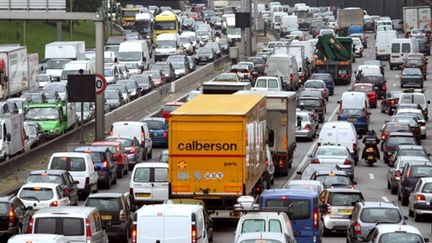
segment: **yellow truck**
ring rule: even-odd
[[[139,13],[140,13],[140,8],[135,6],[127,5],[126,7],[122,9],[122,13],[121,22],[123,28],[128,29],[134,28],[134,24],[136,19],[136,14]]]
[[[174,34],[179,33],[180,29],[180,27],[179,22],[177,16],[174,12],[167,10],[168,11],[164,11],[156,16],[155,15],[154,21],[153,38],[153,42],[156,43],[157,41],[157,36],[164,33],[170,33]]]
[[[173,111],[169,120],[169,164],[170,198],[190,198],[203,200],[214,218],[234,218],[240,216],[239,212],[232,210],[237,198],[243,195],[250,195],[258,197],[262,191],[268,187],[270,183],[266,165],[266,100],[264,96],[258,95],[200,95]]]

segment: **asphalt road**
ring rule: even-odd
[[[386,187],[386,174],[388,170],[388,166],[381,161],[376,163],[374,167],[369,167],[361,160],[356,167],[355,174],[355,179],[357,186],[362,192],[367,200],[372,201],[395,201],[400,207],[404,215],[408,217],[408,211],[406,206],[401,206],[395,195],[391,195],[389,190]],[[302,170],[305,166],[306,160],[305,156],[311,152],[316,143],[315,141],[311,142],[301,142],[297,142],[297,147],[294,157],[294,164],[287,177],[277,177],[272,188],[281,188],[289,180],[295,179],[297,170]],[[222,243],[233,242],[234,235],[233,235],[236,225],[236,221],[225,221],[223,222],[216,222],[216,226],[214,236],[214,243]],[[337,101],[343,92],[347,91],[349,86],[336,86],[334,96],[331,96],[327,105],[326,121],[335,120]],[[370,129],[374,129],[378,133],[383,125],[384,121],[389,119],[388,115],[380,113],[379,109],[380,101],[377,109],[371,109]],[[388,90],[399,90],[399,80],[400,70],[389,70],[388,63],[385,69],[385,75],[387,82]],[[357,70],[357,66],[361,64],[364,60],[375,59],[375,46],[372,34],[368,34],[368,49],[365,49],[363,58],[357,58],[352,70]],[[411,216],[406,223],[416,227],[421,231],[424,237],[431,237],[431,221],[423,222],[415,222]],[[129,185],[130,175],[129,175],[118,181],[117,185],[113,185],[111,192],[129,192]],[[333,243],[346,242],[345,234],[335,234],[331,236],[323,238],[323,243]],[[423,140],[422,144],[431,153],[431,147],[432,142],[431,137],[432,132],[430,123],[428,124],[427,131],[427,139]],[[429,77],[425,82],[426,95],[428,100],[432,100],[432,81]],[[154,158],[158,158],[159,155],[164,148],[155,148],[153,152]],[[427,70],[430,73],[431,66]]]

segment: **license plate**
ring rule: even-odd
[[[341,214],[351,214],[352,212],[352,210],[350,209],[340,209],[337,211]]]
[[[101,215],[101,219],[104,220],[112,220],[112,216],[110,215]]]
[[[372,156],[368,156],[368,160],[373,160],[374,157]]]
[[[149,198],[151,194],[149,193],[137,193],[135,194],[137,198]]]
[[[379,52],[385,52],[385,49],[379,49]]]
[[[349,118],[348,121],[351,122],[355,122],[356,120],[356,118]]]

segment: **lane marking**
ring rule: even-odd
[[[374,174],[373,173],[369,173],[369,178],[372,180],[374,180]]]
[[[383,196],[382,199],[386,202],[390,202],[390,200],[385,196]]]
[[[305,155],[295,171],[288,179],[284,185],[283,188],[284,188],[288,185],[289,181],[294,180],[297,175],[297,171],[301,170],[304,166],[308,160],[308,154],[312,154],[310,153],[315,149],[318,142],[318,137],[313,143]],[[337,110],[338,110],[339,104],[337,104],[334,110],[330,116],[327,121],[331,121],[336,114]]]

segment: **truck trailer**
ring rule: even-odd
[[[240,216],[240,212],[234,210],[234,205],[238,197],[244,195],[251,195],[257,198],[263,190],[269,187],[266,159],[266,100],[264,96],[258,95],[199,95],[171,113],[169,124],[169,183],[170,198],[191,198],[203,200],[214,218],[234,218]]]
[[[414,29],[423,29],[427,34],[430,37],[431,30],[432,26],[431,7],[429,6],[411,6],[407,7],[403,7],[403,22],[404,32],[407,38],[409,35],[411,30]]]
[[[12,114],[8,115],[0,115],[0,127],[1,131],[0,140],[0,160],[4,161],[8,158],[19,153],[24,152],[25,146],[25,136],[26,138],[24,127],[23,114]]]
[[[27,48],[23,46],[12,45],[0,46],[0,82],[1,86],[0,97],[3,100],[14,95],[19,95],[23,91],[28,90],[28,75],[27,52]]]
[[[363,9],[354,7],[350,8],[347,8],[339,9],[337,13],[337,33],[341,36],[345,36],[349,33],[348,32],[349,27],[354,26],[359,26],[363,28],[364,26],[364,13]]]

